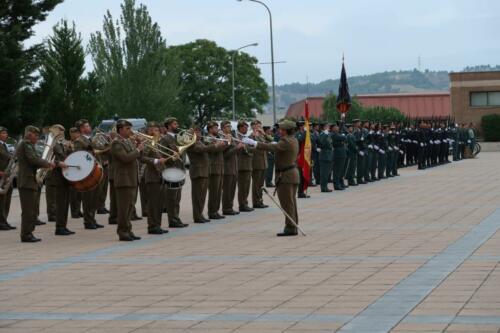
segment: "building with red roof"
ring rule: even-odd
[[[385,107],[393,107],[397,109],[407,116],[413,118],[447,117],[451,115],[451,101],[449,92],[426,92],[424,93],[396,93],[386,94],[356,95],[355,97],[363,106],[368,107],[380,106]],[[310,115],[315,118],[322,119],[324,97],[308,97]],[[304,110],[305,98],[290,105],[287,112],[287,117],[299,118],[304,116]]]

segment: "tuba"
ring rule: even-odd
[[[101,131],[99,131],[93,136],[92,141],[92,146],[94,149],[94,153],[97,154],[101,154],[107,152],[111,149],[112,141],[113,141],[110,135],[107,134]]]
[[[44,144],[44,149],[41,158],[51,163],[55,161],[55,156],[53,150],[54,146],[59,142],[64,139],[64,131],[62,131],[57,127],[53,126],[49,128],[49,133],[46,140]],[[39,185],[43,185],[43,183],[50,170],[46,168],[42,168],[37,170],[36,176],[36,180]]]
[[[17,158],[15,152],[14,152],[5,170],[3,175],[0,179],[0,195],[3,195],[7,193],[12,185],[13,181],[17,175],[18,169]],[[14,139],[14,144],[17,148],[17,143]]]

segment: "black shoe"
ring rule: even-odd
[[[230,211],[223,211],[223,215],[230,216],[234,215],[238,215],[240,213],[233,210]]]
[[[136,215],[131,217],[131,221],[135,221],[142,220],[142,217],[140,217]]]
[[[13,227],[8,224],[4,224],[0,225],[0,230],[6,231],[8,230],[12,230],[16,228],[14,227]]]
[[[109,214],[109,210],[104,207],[102,208],[97,209],[96,213],[99,214]]]
[[[277,236],[280,237],[295,236],[299,235],[298,234],[298,232],[291,233],[289,232],[281,232],[283,233],[278,233]]]
[[[253,205],[254,210],[255,208],[259,209],[268,208],[269,206],[262,203],[258,203],[258,204]]]
[[[28,243],[32,243],[39,242],[42,240],[31,235],[28,236],[24,237],[21,238],[21,242]]]
[[[212,220],[218,220],[223,219],[226,217],[224,216],[223,216],[217,213],[217,214],[209,216],[209,219]]]
[[[54,217],[49,217],[48,220],[48,222],[56,222],[56,218]]]
[[[142,238],[138,236],[136,236],[132,234],[130,237],[134,239],[132,240],[139,240]]]
[[[338,191],[342,191],[346,189],[342,187],[334,187],[334,190]]]
[[[185,224],[181,223],[169,223],[169,228],[185,228],[186,226]]]
[[[118,240],[123,241],[134,241],[134,238],[130,236],[122,236],[118,238],[120,239]]]
[[[357,186],[359,185],[354,182],[349,182],[348,185],[351,186]]]
[[[194,220],[194,223],[199,224],[203,224],[208,222],[205,220]]]
[[[321,190],[322,193],[327,193],[334,192],[330,189],[325,189],[327,190]]]
[[[95,228],[101,229],[99,228],[104,228],[104,226],[97,223],[95,223],[93,224],[97,227]]]
[[[159,228],[154,229],[148,230],[148,234],[159,235],[163,234],[163,230]]]
[[[85,229],[94,230],[99,228],[94,224],[84,224]]]
[[[39,226],[42,225],[46,225],[46,222],[45,222],[38,220],[35,222],[35,225]]]
[[[206,223],[210,222],[210,219],[203,217],[202,216],[202,220]]]
[[[60,229],[56,229],[55,231],[55,235],[65,236],[70,235],[72,235],[76,233],[72,231],[71,231],[66,228],[62,228]]]
[[[254,211],[254,209],[247,206],[240,206],[239,209],[240,212],[250,212]]]
[[[272,188],[276,186],[272,183],[268,183],[270,184],[266,184],[266,187]]]
[[[299,195],[298,193],[298,198],[310,198],[310,196],[304,193],[300,193]]]
[[[359,183],[357,184],[366,184],[368,183],[362,180],[357,182]]]

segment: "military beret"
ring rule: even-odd
[[[174,122],[175,121],[176,121],[178,120],[174,117],[167,117],[166,119],[165,117],[164,124],[166,126],[167,126]]]
[[[0,126],[0,132],[8,132],[8,129],[6,127]]]
[[[160,126],[157,122],[153,121],[149,121],[146,126],[147,128],[151,128],[155,127],[159,128]]]
[[[253,120],[251,123],[251,126],[257,125],[261,125],[262,123],[261,121],[256,119],[257,120]]]
[[[239,121],[237,125],[237,128],[246,127],[244,126],[248,127],[248,124],[244,121]]]
[[[296,127],[296,123],[292,121],[288,120],[284,120],[280,122],[279,121],[278,125],[280,129],[290,130],[291,129],[295,129]]]
[[[209,121],[207,124],[207,129],[209,129],[213,127],[218,127],[218,123],[214,121]]]
[[[27,125],[25,129],[25,133],[31,133],[40,134],[40,129],[37,127],[31,125]]]
[[[124,119],[121,119],[117,121],[116,125],[116,129],[118,129],[129,126],[133,126],[131,125],[133,124],[128,121]]]

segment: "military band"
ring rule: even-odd
[[[69,131],[69,141],[64,138],[65,128],[61,125],[53,125],[45,130],[45,141],[40,145],[40,130],[33,126],[26,127],[23,139],[13,148],[8,145],[9,134],[6,128],[0,126],[0,230],[17,229],[8,222],[13,186],[13,178],[17,175],[17,184],[21,206],[21,225],[20,236],[22,242],[37,242],[41,240],[34,236],[35,226],[42,225],[38,218],[41,187],[45,186],[48,221],[55,221],[55,236],[69,236],[75,233],[68,229],[68,213],[75,219],[83,218],[85,229],[95,230],[104,227],[97,223],[95,214],[109,214],[108,221],[110,225],[117,225],[118,240],[131,241],[141,239],[132,232],[136,203],[139,196],[143,216],[147,216],[147,233],[153,235],[161,235],[169,232],[162,224],[162,216],[166,209],[169,228],[183,228],[187,226],[179,217],[187,154],[191,182],[192,222],[200,224],[267,207],[263,195],[263,186],[276,188],[280,208],[285,214],[285,228],[278,236],[297,236],[299,220],[296,199],[309,197],[304,191],[304,176],[298,158],[304,147],[307,130],[302,122],[282,120],[274,128],[264,127],[258,119],[251,122],[239,121],[234,131],[230,121],[209,122],[206,127],[196,126],[186,131],[180,131],[177,119],[169,117],[163,123],[149,122],[144,133],[134,132],[131,122],[118,119],[114,131],[95,134],[88,120],[79,120]],[[476,136],[472,125],[425,121],[414,124],[369,122],[356,119],[351,123],[319,123],[311,128],[312,153],[311,184],[320,185],[321,192],[329,193],[399,175],[398,168],[415,166],[422,169],[450,163],[450,154],[453,161],[473,156]],[[81,182],[68,179],[67,172],[84,167],[65,163],[75,152],[82,152],[91,160],[96,160],[97,174],[94,185],[82,191],[74,184]],[[187,135],[187,143],[181,142],[181,132]],[[173,181],[168,174],[172,173],[177,175]],[[109,195],[109,212],[105,204]],[[248,203],[251,194],[252,208]],[[235,199],[239,209],[234,209]],[[162,126],[167,130],[162,135]]]

